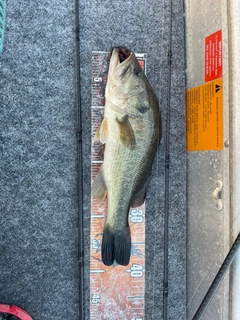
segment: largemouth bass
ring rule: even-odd
[[[102,253],[102,260],[105,265],[112,265],[114,261],[121,265],[129,265],[131,250],[131,241],[130,230],[128,222],[128,214],[131,207],[136,207],[142,205],[144,201],[147,187],[149,182],[153,162],[157,147],[161,137],[161,121],[159,107],[156,96],[134,54],[130,52],[127,48],[115,48],[112,53],[109,66],[108,77],[105,94],[105,102],[104,117],[95,135],[95,139],[105,144],[104,161],[92,185],[92,195],[99,200],[103,200],[107,194],[108,204],[108,212],[103,234],[101,253]]]

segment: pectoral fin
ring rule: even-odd
[[[105,181],[103,172],[103,168],[101,167],[98,172],[95,179],[92,184],[92,195],[96,198],[100,200],[103,200],[105,197],[107,193],[107,189]]]
[[[104,118],[101,123],[96,132],[94,139],[94,141],[99,141],[103,144],[105,144],[107,140],[108,136],[108,129],[107,122],[106,118]]]
[[[126,115],[120,120],[117,118],[116,120],[119,128],[120,136],[120,140],[125,147],[131,150],[132,150],[135,148],[136,142],[134,132],[128,118],[128,115]]]

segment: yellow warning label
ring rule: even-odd
[[[188,89],[186,92],[186,113],[187,135],[187,151],[219,150],[223,150],[223,117],[222,94],[222,78],[206,83],[194,88]]]

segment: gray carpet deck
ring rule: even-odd
[[[78,234],[77,167],[75,55],[75,11],[74,1],[20,1],[8,2],[4,49],[0,57],[0,224],[0,303],[15,304],[28,311],[35,320],[79,319]],[[108,51],[115,46],[124,45],[136,52],[146,52],[148,56],[147,64],[149,80],[159,98],[163,121],[163,138],[154,164],[153,175],[147,196],[146,239],[146,319],[161,319],[163,310],[163,247],[165,196],[166,117],[169,71],[168,56],[170,16],[169,1],[165,0],[116,2],[95,0],[80,2],[80,64],[83,143],[83,175],[84,241],[84,266],[85,318],[89,319],[89,292],[90,160],[91,131],[90,127],[91,87],[91,51],[96,50]],[[172,57],[171,72],[170,137],[169,233],[169,291],[168,320],[185,319],[186,287],[186,200],[185,109],[184,17],[182,0],[173,1],[172,16]]]

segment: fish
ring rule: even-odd
[[[162,135],[161,116],[158,100],[141,67],[134,53],[131,53],[129,49],[125,47],[118,47],[113,49],[110,60],[107,81],[105,91],[105,106],[103,119],[95,134],[94,141],[98,141],[105,145],[104,158],[103,163],[98,172],[92,184],[92,196],[101,201],[107,196],[108,210],[103,232],[101,251],[102,260],[105,265],[110,266],[114,263],[125,266],[129,264],[131,252],[131,237],[128,219],[130,208],[141,206],[145,199],[155,156]]]

